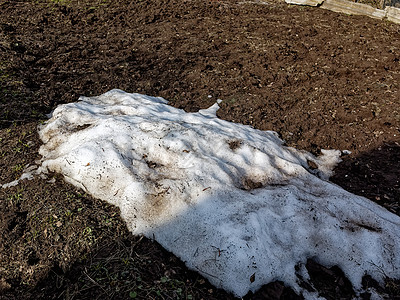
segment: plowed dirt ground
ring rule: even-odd
[[[0,5],[0,183],[6,183],[18,178],[27,164],[34,164],[40,144],[36,128],[58,104],[76,101],[80,95],[97,95],[114,88],[167,98],[173,106],[192,111],[208,107],[219,98],[223,100],[218,115],[222,119],[251,125],[258,129],[277,131],[288,145],[317,153],[322,149],[336,149],[352,151],[336,169],[332,180],[347,190],[375,201],[400,216],[400,25],[359,16],[349,16],[315,8],[288,5],[281,1],[195,0],[150,1],[146,0],[97,1],[81,0],[17,1],[3,0]],[[0,299],[202,299],[233,299],[231,295],[212,287],[198,274],[188,271],[178,259],[165,251],[156,243],[145,238],[131,236],[118,215],[118,210],[87,195],[66,183],[57,174],[47,178],[21,182],[18,186],[0,190]],[[350,299],[354,292],[338,268],[327,269],[310,260],[307,265],[316,289],[328,299]],[[278,282],[266,286],[255,295],[247,295],[248,299],[287,299],[302,298]],[[375,286],[391,300],[399,295],[399,283],[389,279],[381,288],[370,278],[364,277],[365,286]]]

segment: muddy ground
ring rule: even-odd
[[[288,145],[318,154],[321,149],[336,149],[352,151],[336,169],[332,181],[352,192],[367,197],[400,216],[400,25],[359,16],[349,16],[315,8],[288,5],[280,1],[190,0],[160,1],[137,0],[127,1],[87,0],[15,1],[3,0],[0,4],[0,183],[10,182],[20,176],[25,166],[40,158],[37,153],[40,142],[37,135],[37,127],[58,104],[76,101],[80,95],[98,95],[113,88],[163,97],[169,100],[171,105],[190,111],[208,107],[218,98],[223,99],[218,115],[222,119],[251,125],[258,129],[277,131]],[[188,271],[177,258],[163,250],[157,243],[142,237],[132,237],[121,220],[117,209],[93,198],[63,181],[58,175],[52,174],[47,178],[21,182],[18,186],[0,190],[0,299],[234,299],[231,295],[214,288],[198,274]],[[352,288],[338,267],[326,268],[310,260],[307,265],[314,283],[310,290],[317,290],[328,299],[350,299],[353,295]],[[254,295],[248,295],[247,299],[297,299],[302,297],[275,281]],[[388,299],[399,299],[399,283],[389,278],[381,288],[370,278],[364,277],[364,287],[374,286]],[[370,299],[366,292],[362,298]]]

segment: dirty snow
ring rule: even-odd
[[[345,273],[357,291],[361,291],[361,278],[365,273],[382,282],[383,275],[400,279],[400,218],[365,198],[354,195],[327,181],[335,164],[339,161],[339,151],[324,151],[321,157],[285,146],[275,132],[256,130],[250,127],[221,120],[215,116],[219,104],[197,113],[188,113],[170,106],[164,99],[113,90],[98,97],[82,97],[79,102],[59,106],[53,113],[51,118],[40,130],[40,136],[44,144],[40,150],[43,168],[63,174],[65,179],[96,197],[118,206],[124,219],[133,234],[142,234],[155,239],[164,247],[182,259],[188,267],[201,273],[214,285],[241,296],[271,281],[280,280],[308,298],[317,296],[303,290],[298,284],[295,268],[307,280],[307,271],[303,265],[309,257],[328,267],[338,265]]]

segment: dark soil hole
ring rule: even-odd
[[[371,287],[376,289],[377,290],[381,290],[381,287],[380,287],[378,282],[369,275],[365,275],[362,279],[362,285],[364,289],[366,289],[371,288]]]
[[[253,180],[248,178],[244,178],[243,180],[241,189],[249,191],[250,190],[261,188],[263,187],[263,184],[260,182],[253,181]]]
[[[78,125],[76,129],[79,130],[83,130],[91,126],[91,124],[84,124],[82,125]]]
[[[52,268],[52,272],[58,276],[64,275],[65,273],[62,268],[57,264],[59,263],[55,263],[53,267]]]
[[[309,167],[311,170],[315,170],[318,169],[318,165],[313,161],[309,160],[307,160],[307,163]]]
[[[147,164],[149,168],[153,168],[153,169],[159,166],[158,164],[152,161],[146,161]]]
[[[8,230],[11,231],[20,223],[17,220],[19,219],[16,217],[14,218],[9,222],[8,226]]]
[[[8,231],[10,232],[16,229],[18,236],[22,236],[24,234],[26,227],[26,223],[27,213],[29,213],[25,211],[23,212],[17,212],[15,213],[15,217],[9,222],[8,227]]]
[[[265,285],[253,295],[250,293],[243,299],[260,300],[264,299],[275,300],[296,300],[305,299],[301,296],[296,294],[291,288],[287,287],[280,281],[275,281]]]
[[[307,262],[306,267],[310,276],[311,281],[313,282],[315,288],[318,290],[319,294],[329,300],[340,299],[351,299],[355,294],[353,290],[352,285],[348,279],[345,276],[343,272],[339,267],[335,266],[327,268],[319,264],[310,258]]]
[[[14,32],[16,29],[13,25],[9,24],[1,24],[1,28],[2,28],[4,32],[9,33]]]
[[[40,260],[40,258],[38,258],[35,251],[33,251],[29,254],[28,258],[28,262],[27,260],[29,266],[32,266],[38,264]]]
[[[358,226],[373,232],[381,232],[382,230],[381,228],[377,228],[367,225],[359,223],[357,223]]]
[[[239,148],[240,148],[240,147],[242,143],[242,141],[238,140],[234,139],[236,140],[232,140],[228,141],[229,148],[234,151],[235,150]]]
[[[24,53],[26,51],[26,47],[21,44],[22,43],[18,41],[14,41],[16,42],[11,43],[11,49],[19,53]]]

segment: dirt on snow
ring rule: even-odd
[[[192,112],[210,106],[219,98],[223,100],[217,116],[226,120],[250,125],[258,129],[277,131],[288,145],[318,154],[321,149],[336,149],[352,151],[336,169],[332,181],[353,193],[365,196],[400,216],[400,25],[361,16],[350,16],[310,7],[286,5],[283,1],[195,0],[123,0],[119,1],[97,0],[2,0],[0,4],[0,183],[7,183],[18,178],[27,164],[33,164],[39,159],[37,127],[57,105],[74,101],[81,95],[98,95],[113,88],[167,98],[173,106]],[[213,287],[201,276],[186,269],[176,257],[164,250],[155,242],[139,236],[131,236],[120,218],[118,209],[93,198],[63,181],[59,175],[53,174],[46,179],[37,178],[0,191],[0,299],[234,299],[232,295]],[[310,290],[317,290],[328,299],[350,299],[354,294],[351,285],[338,267],[326,268],[309,259],[307,264],[314,286],[306,286]],[[280,282],[272,282],[255,294],[246,295],[246,299],[302,299]],[[373,286],[390,299],[399,299],[399,282],[389,279],[383,287],[367,275],[363,281],[365,287]],[[366,293],[361,296],[367,300],[371,296]]]

